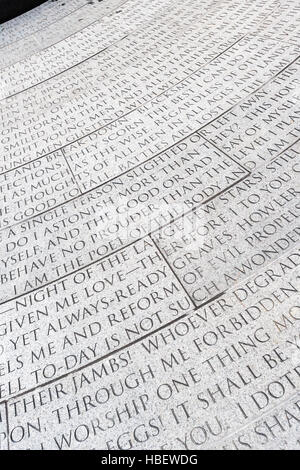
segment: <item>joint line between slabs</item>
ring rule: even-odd
[[[28,390],[16,395],[9,398],[5,401],[0,401],[0,405],[4,403],[7,408],[8,406],[8,402],[33,392],[40,388],[45,387],[51,384],[63,379],[72,374],[78,373],[86,368],[96,364],[105,360],[110,357],[115,355],[119,353],[125,349],[130,348],[135,345],[141,342],[150,336],[151,336],[170,326],[189,315],[186,313],[172,320],[156,329],[137,339],[96,359],[74,370],[68,372],[62,375],[43,383],[37,385]]]
[[[146,233],[141,237],[136,239],[104,256],[92,261],[84,266],[82,266],[75,270],[69,273],[67,273],[57,278],[31,290],[26,292],[21,293],[10,298],[6,300],[0,302],[0,306],[29,294],[43,288],[47,287],[47,286],[60,281],[76,273],[84,270],[100,261],[109,257],[122,250],[127,248],[136,243],[137,243],[145,238],[184,217],[198,210],[201,206],[205,205],[225,192],[233,186],[237,184],[242,181],[249,176],[248,174],[246,175],[218,193],[214,195],[206,201],[193,208],[186,212],[178,216],[173,218],[169,221],[155,229]]]

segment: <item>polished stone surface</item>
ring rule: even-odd
[[[0,222],[0,449],[300,449],[300,315],[299,190],[300,182],[299,33],[300,10],[297,0],[221,0],[151,0],[104,0],[98,1],[49,2],[3,25],[0,41],[1,99]]]

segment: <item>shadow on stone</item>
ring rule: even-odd
[[[19,0],[15,1],[9,0],[0,0],[0,23],[7,21],[45,2],[45,0]]]

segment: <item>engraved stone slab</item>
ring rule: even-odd
[[[292,339],[292,317],[298,316],[296,279],[299,275],[299,254],[292,252],[273,265],[273,270],[263,270],[203,309],[185,315],[166,328],[146,338],[137,345],[72,373],[49,385],[35,389],[8,402],[11,428],[12,448],[20,448],[29,443],[32,448],[49,448],[53,449],[84,448],[128,449],[133,448],[199,449],[204,448],[277,448],[284,445],[280,434],[285,435],[287,449],[296,446],[299,410],[299,388],[300,372],[299,355]],[[287,328],[282,323],[282,317],[271,308],[273,304],[284,305],[285,311],[293,314]],[[264,320],[268,312],[268,325]],[[263,419],[258,416],[264,410]],[[293,418],[295,428],[291,430]]]
[[[300,423],[300,250],[299,212],[300,208],[299,6],[297,0],[225,0],[214,2],[207,0],[138,0],[71,1],[62,3],[50,1],[4,25],[0,34],[0,386],[0,449],[83,449],[116,450],[299,449]]]

